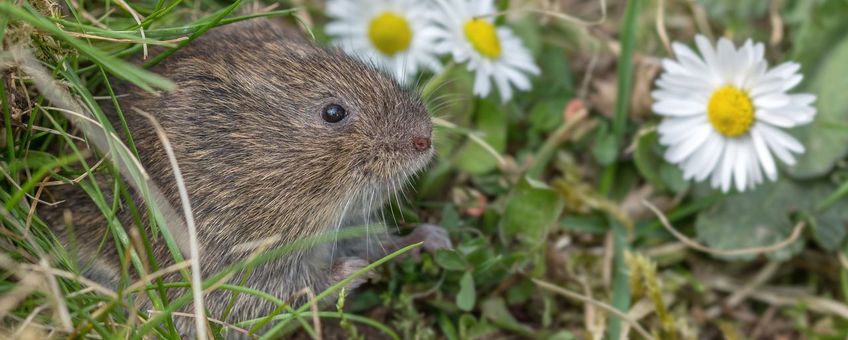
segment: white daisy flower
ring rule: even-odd
[[[437,72],[441,70],[441,65],[434,49],[435,37],[438,31],[434,26],[434,12],[430,1],[410,0],[328,0],[326,6],[326,14],[333,19],[325,28],[327,33],[333,37],[346,52],[367,62],[371,62],[395,75],[400,82],[405,83],[422,68]]]
[[[711,186],[727,193],[733,184],[738,191],[749,189],[763,181],[763,175],[774,182],[778,172],[772,153],[784,163],[791,165],[796,161],[792,153],[804,153],[804,145],[782,130],[811,122],[817,112],[812,105],[816,97],[810,94],[787,94],[804,78],[799,74],[800,64],[787,62],[770,69],[764,57],[764,45],[747,40],[738,50],[729,39],[721,38],[715,47],[704,36],[695,37],[700,56],[681,43],[672,44],[678,60],[665,59],[662,63],[664,72],[656,82],[658,89],[651,93],[654,99],[653,110],[664,117],[658,128],[661,144],[668,146],[665,157],[668,161],[681,166],[685,178],[701,181],[711,176]]]
[[[440,31],[436,48],[441,53],[450,53],[456,62],[468,62],[468,69],[475,73],[474,94],[483,97],[489,95],[494,81],[503,101],[509,100],[513,95],[512,85],[520,90],[530,90],[531,84],[527,75],[538,75],[540,71],[529,52],[518,37],[508,28],[494,26],[492,15],[497,12],[492,0],[436,0],[442,10],[439,20]]]

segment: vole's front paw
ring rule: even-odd
[[[408,236],[412,238],[413,242],[423,242],[422,247],[425,250],[432,253],[439,249],[452,249],[453,246],[448,233],[445,229],[440,226],[429,224],[421,224]]]
[[[409,252],[410,255],[417,259],[419,257],[421,249],[433,254],[439,249],[452,249],[453,246],[448,233],[445,229],[439,226],[430,224],[422,224],[417,227],[408,235],[404,237],[405,244],[409,244],[422,242],[422,246],[414,249]]]
[[[338,282],[350,276],[354,273],[369,265],[369,262],[363,259],[356,257],[344,257],[336,260],[332,269],[333,270],[332,275],[333,282]],[[350,281],[345,287],[349,290],[354,289],[366,282],[372,275],[372,273],[368,272],[359,276]]]

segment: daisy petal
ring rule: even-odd
[[[777,174],[777,170],[776,165],[770,151],[768,150],[766,145],[757,129],[752,129],[751,134],[752,141],[759,161],[767,177],[772,181],[776,180]]]
[[[683,116],[696,114],[705,112],[705,107],[696,103],[684,101],[665,100],[653,104],[652,108],[656,113],[671,116]]]

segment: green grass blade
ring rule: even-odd
[[[39,29],[44,31],[65,42],[72,47],[78,50],[82,54],[90,58],[107,69],[113,74],[134,84],[147,91],[152,91],[156,88],[167,90],[173,89],[174,85],[171,81],[160,76],[132,65],[122,60],[113,57],[71,36],[57,27],[57,26],[42,16],[33,14],[9,2],[0,2],[0,13],[11,18],[23,21],[28,23]]]
[[[242,0],[236,0],[234,3],[219,12],[210,18],[210,20],[199,28],[187,39],[180,42],[177,46],[162,53],[153,58],[145,64],[145,67],[151,67],[157,64],[180,49],[184,47],[203,34],[214,27],[241,4]]]

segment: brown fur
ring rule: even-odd
[[[214,29],[152,69],[177,83],[176,91],[154,95],[135,88],[124,88],[120,103],[144,166],[173,208],[181,206],[176,185],[164,150],[149,121],[133,111],[137,108],[153,115],[163,127],[172,144],[186,184],[197,225],[203,273],[206,277],[243,258],[251,251],[234,251],[239,245],[275,237],[280,245],[368,220],[374,209],[428,162],[433,150],[416,150],[413,139],[431,137],[430,117],[418,95],[381,73],[336,51],[313,46],[297,34],[264,21],[254,21]],[[364,265],[361,245],[339,246],[322,244],[257,267],[245,285],[286,299],[306,287],[318,293],[333,284],[350,271]],[[98,277],[115,277],[118,255],[110,245],[98,254],[94,251],[106,231],[101,213],[80,193],[55,193],[71,203],[44,213],[48,221],[61,227],[61,210],[73,211],[75,232],[83,258],[99,258],[92,271]],[[273,304],[242,294],[227,321],[234,322],[259,317],[274,310]],[[326,123],[321,117],[322,108],[329,103],[341,104],[349,114],[341,123]],[[218,290],[205,298],[212,317],[219,317],[231,295]],[[157,260],[164,265],[172,262],[161,238],[154,239]],[[184,256],[188,256],[186,234],[175,232]],[[191,332],[192,320],[178,320],[182,332]],[[124,226],[132,225],[127,212],[119,216]]]

